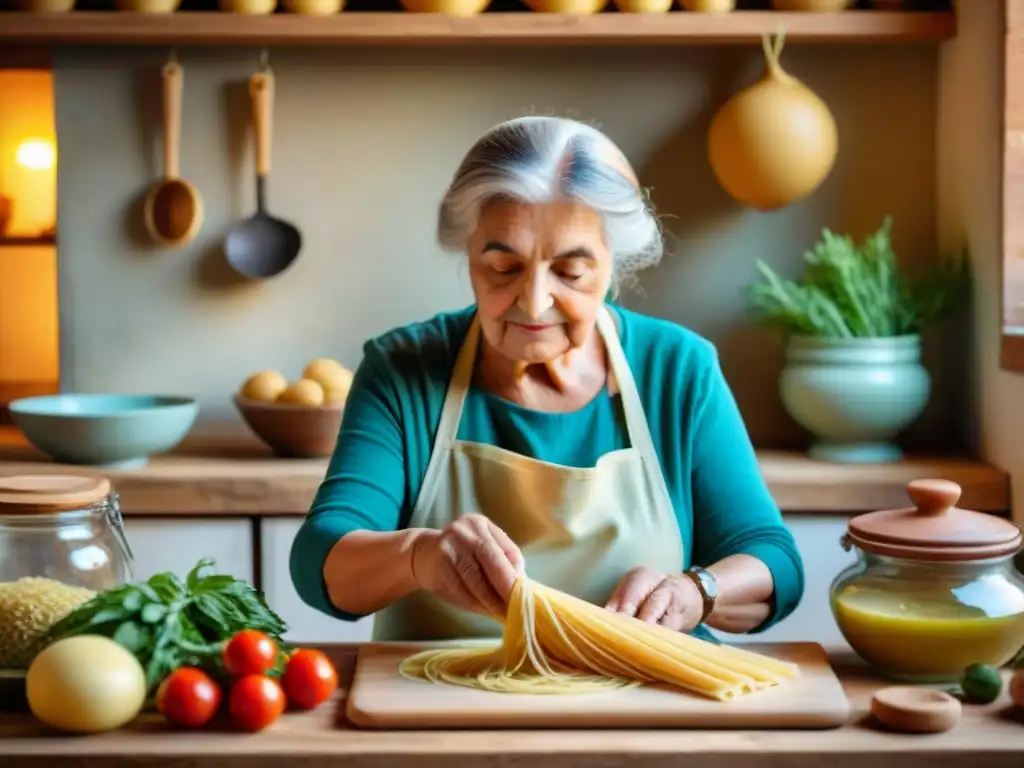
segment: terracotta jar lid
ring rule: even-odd
[[[101,502],[109,496],[111,489],[110,481],[104,478],[69,474],[65,475],[28,475],[0,477],[0,515],[25,514],[50,514],[85,509]]]
[[[861,550],[885,556],[930,561],[959,561],[991,559],[1012,555],[1021,549],[1023,541],[1021,529],[1010,521],[992,515],[956,507],[961,494],[961,486],[951,481],[939,479],[918,479],[907,484],[907,492],[914,506],[864,514],[851,519],[848,525],[848,539]]]

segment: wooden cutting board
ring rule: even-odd
[[[405,678],[397,671],[401,660],[427,646],[389,643],[372,643],[360,648],[353,683],[348,695],[347,714],[354,726],[379,729],[470,728],[657,728],[770,729],[824,729],[842,726],[850,718],[850,704],[822,646],[813,643],[745,644],[745,648],[799,664],[802,675],[782,685],[742,696],[732,702],[720,702],[669,688],[645,687],[582,695],[516,695],[474,690],[459,686],[437,685]]]

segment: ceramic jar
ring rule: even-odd
[[[991,515],[956,507],[962,489],[951,481],[923,479],[911,482],[907,488],[913,506],[864,514],[850,520],[842,545],[857,552],[857,561],[837,575],[830,589],[831,608],[838,627],[851,647],[863,659],[891,679],[920,683],[956,681],[970,664],[981,663],[998,667],[1012,660],[1024,646],[1024,579],[1012,561],[1022,547],[1022,532],[1013,522]]]
[[[917,334],[885,338],[855,338],[847,339],[791,336],[787,344],[785,364],[779,379],[780,398],[788,414],[815,437],[815,441],[809,452],[812,458],[837,462],[862,463],[898,461],[903,454],[893,442],[894,438],[922,414],[931,395],[931,378],[921,362],[921,339]]]

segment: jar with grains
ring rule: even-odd
[[[76,607],[101,592],[132,580],[132,555],[124,531],[118,498],[107,479],[75,475],[27,475],[0,477],[0,670],[24,670],[43,646],[50,628]]]
[[[863,514],[850,520],[843,544],[857,552],[859,558],[837,576],[831,587],[831,606],[837,625],[855,653],[888,677],[918,683],[935,683],[957,680],[967,667],[978,662],[999,667],[1014,659],[1024,645],[1024,578],[1012,562],[1024,543],[1020,527],[1002,517],[956,507],[962,489],[952,481],[923,479],[911,482],[907,488],[912,506]]]

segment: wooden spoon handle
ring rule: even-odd
[[[271,165],[272,110],[274,94],[274,76],[269,70],[252,75],[249,82],[249,89],[252,105],[256,152],[256,165],[257,174],[262,176],[269,173]]]
[[[181,123],[181,110],[183,79],[183,72],[181,66],[175,62],[168,62],[163,68],[162,72],[163,80],[163,107],[164,171],[165,179],[177,179],[180,173],[179,158]]]

